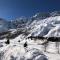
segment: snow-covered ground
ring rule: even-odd
[[[24,39],[24,38],[20,38],[20,37],[24,37],[22,35],[19,35],[18,37],[15,38],[15,39],[12,39],[10,40],[10,44],[5,44],[6,39],[0,40],[0,42],[1,44],[0,45],[1,47],[0,47],[0,60],[60,60],[60,54],[58,54],[58,50],[55,44],[55,42],[49,42],[46,49],[46,52],[45,52],[45,46],[38,43],[40,42],[39,39],[38,42],[35,41],[30,39]],[[27,44],[28,44],[27,48],[24,47],[24,44],[27,41]],[[19,43],[18,40],[21,40]],[[22,39],[22,40],[21,39]],[[1,45],[2,45],[2,46]],[[60,49],[59,50],[60,50]]]
[[[48,17],[44,19],[40,19],[36,20],[37,19],[33,20],[29,25],[29,22],[25,22],[27,23],[26,26],[25,26],[21,26],[24,28],[25,27],[25,29],[28,29],[26,31],[23,29],[18,28],[20,29],[16,30],[18,29],[10,29],[11,32],[9,32],[13,35],[15,33],[20,33],[21,32],[21,30],[26,33],[27,36],[26,37],[24,33],[21,33],[21,34],[16,36],[15,38],[11,39],[9,39],[10,43],[8,44],[6,44],[7,39],[6,38],[2,39],[0,39],[0,60],[60,60],[60,42],[57,42],[59,45],[59,47],[56,46],[56,42],[53,42],[49,41],[45,46],[45,44],[43,45],[41,44],[45,41],[39,40],[38,39],[36,40],[27,39],[27,37],[32,36],[37,36],[52,37],[60,37],[60,16],[52,16],[54,17],[50,16],[52,17]],[[24,46],[25,42],[27,42],[27,45],[29,46],[25,47]],[[35,15],[34,18],[38,16],[36,15]],[[23,23],[21,24],[23,25]],[[20,27],[20,25],[18,26]],[[19,22],[19,19],[18,20]]]

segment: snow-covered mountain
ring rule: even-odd
[[[60,27],[59,28],[60,24],[60,12],[58,11],[54,11],[56,12],[48,13],[38,13],[34,15],[34,16],[29,19],[25,18],[20,18],[20,20],[18,19],[14,21],[17,23],[17,24],[20,29],[21,27],[24,28],[25,27],[27,31],[25,32],[29,32],[28,36],[39,36],[50,37],[54,37],[52,36],[57,37],[55,36],[59,37],[60,35],[59,31]],[[19,22],[16,22],[17,21]]]
[[[17,18],[13,20],[9,21],[10,25],[10,26],[12,29],[21,28],[25,28],[26,25],[29,20],[27,19],[29,18],[23,17],[19,17],[21,18]]]
[[[23,28],[23,30],[27,32],[23,33],[25,34],[25,33],[29,36],[39,36],[50,37],[55,36],[59,37],[60,35],[60,29],[59,31],[60,27],[59,28],[60,24],[60,11],[56,11],[51,13],[45,13],[47,12],[43,13],[38,13],[31,17],[32,18],[21,17],[14,20],[8,21],[6,21],[2,19],[0,19],[0,31],[5,31],[9,29],[18,29],[19,28],[21,32]]]
[[[4,19],[0,18],[0,32],[3,32],[8,30],[8,22]]]
[[[33,39],[33,40],[26,38],[29,36],[39,36],[50,37],[54,37],[52,36],[56,37],[60,37],[60,13],[58,12],[51,12],[53,13],[49,13],[48,12],[47,17],[45,13],[41,15],[42,14],[38,13],[32,17],[30,18],[26,18],[24,17],[9,21],[5,21],[4,19],[0,19],[0,23],[1,29],[0,27],[1,32],[5,32],[1,35],[0,36],[1,39],[0,40],[0,60],[60,60],[60,42],[54,42],[48,41],[48,43],[42,44],[42,43],[46,42],[46,39],[42,40],[38,39]],[[24,46],[26,42],[27,46],[26,47]]]
[[[49,37],[47,36],[51,37],[56,36],[60,36],[60,31],[59,33],[60,29],[59,31],[60,27],[59,28],[60,24],[60,16],[57,16],[53,17],[49,17],[45,19],[40,20],[36,21],[38,20],[35,20],[29,25],[30,33],[31,31],[30,35],[35,36],[46,36]]]

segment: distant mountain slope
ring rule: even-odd
[[[8,22],[5,20],[1,18],[0,19],[0,32],[3,32],[8,30]]]
[[[24,31],[24,34],[28,36],[43,36],[48,37],[55,36],[59,37],[60,35],[60,26],[59,28],[60,24],[60,11],[56,11],[54,12],[48,13],[50,12],[46,13],[47,12],[43,13],[38,13],[33,16],[29,18],[23,17],[18,18],[14,20],[7,21],[3,19],[0,18],[0,32],[9,31],[7,30],[13,29],[18,29],[18,27],[21,32]],[[22,31],[22,29],[23,29],[23,30]],[[16,30],[16,31],[17,31],[18,30]]]
[[[33,36],[57,36],[57,35],[60,36],[60,34],[59,34],[60,32],[59,32],[60,27],[57,26],[60,26],[60,16],[50,17],[42,20],[39,20],[37,21],[37,20],[34,20],[31,24],[29,28],[31,33],[29,34]],[[56,32],[59,32],[59,33],[56,34]],[[54,30],[54,29],[56,29]],[[56,30],[56,31],[55,30]],[[53,33],[52,33],[53,32]]]

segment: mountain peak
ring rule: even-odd
[[[51,12],[50,15],[53,16],[60,16],[60,11],[53,11],[55,12]]]

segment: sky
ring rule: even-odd
[[[40,12],[45,12],[56,11],[60,11],[60,0],[0,0],[0,18],[3,18],[9,20],[21,17],[22,16],[28,17],[32,16],[37,13]]]

